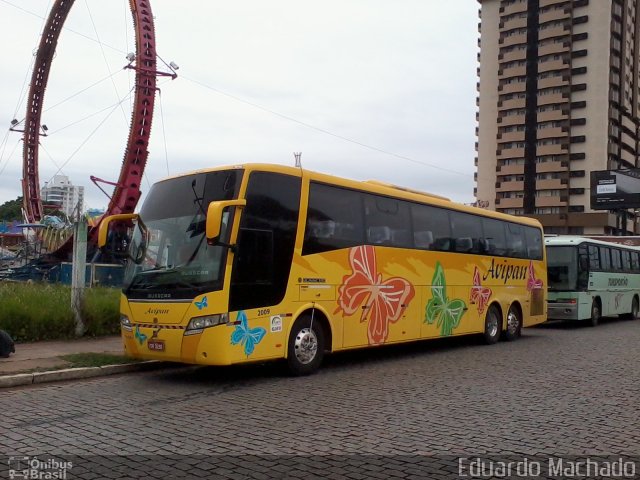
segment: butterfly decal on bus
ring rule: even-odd
[[[352,273],[345,276],[339,290],[338,307],[334,313],[342,311],[349,317],[362,308],[360,322],[369,322],[367,331],[369,344],[382,344],[387,340],[389,332],[389,325],[399,320],[415,295],[415,289],[409,281],[400,277],[394,277],[384,280],[377,269],[375,248],[371,246],[360,246],[349,249],[349,260]]]
[[[139,325],[136,325],[134,336],[138,341],[141,346],[147,338],[147,335],[146,335],[141,332],[140,331]]]
[[[541,279],[536,279],[533,263],[531,260],[529,263],[528,272],[527,291],[532,292],[530,291],[540,289],[543,287],[543,283]]]
[[[253,353],[256,345],[260,343],[266,334],[266,329],[262,327],[249,328],[248,321],[245,311],[240,311],[237,316],[235,329],[231,335],[231,345],[240,345],[244,346],[244,352],[247,357]]]
[[[475,266],[473,278],[473,285],[470,292],[470,298],[469,300],[471,304],[476,304],[477,308],[478,314],[482,314],[493,292],[489,287],[482,286],[481,281],[479,269]]]
[[[445,272],[439,260],[436,265],[431,287],[432,297],[428,302],[426,306],[426,315],[425,322],[429,324],[436,322],[441,331],[441,336],[448,336],[453,334],[454,329],[458,327],[467,307],[465,303],[462,299],[449,299],[447,294]]]
[[[208,297],[204,296],[201,301],[195,301],[194,303],[198,310],[202,310],[204,308],[208,306],[207,299],[207,298]]]

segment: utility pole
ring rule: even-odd
[[[75,334],[78,338],[86,332],[86,326],[82,314],[82,310],[86,277],[87,236],[87,222],[84,217],[80,217],[74,224],[73,255],[72,271],[71,300],[71,308],[75,318]]]

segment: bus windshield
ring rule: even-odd
[[[567,246],[555,246],[553,247],[547,247],[547,261],[548,289],[551,291],[573,291],[577,289],[578,270],[577,251],[577,247]]]
[[[130,298],[190,299],[203,292],[218,290],[222,287],[227,248],[219,245],[207,245],[205,232],[206,210],[211,201],[236,199],[243,170],[227,170],[192,175],[171,179],[155,184],[150,191],[140,211],[140,222],[132,234],[130,251],[133,255],[126,266],[123,291]],[[227,211],[223,217],[220,240],[225,241],[228,236],[229,215]]]

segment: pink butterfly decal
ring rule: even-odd
[[[527,290],[531,291],[535,289],[541,289],[543,285],[542,280],[535,277],[535,273],[533,263],[534,262],[530,261],[528,269],[528,273]]]
[[[492,289],[485,287],[481,286],[480,273],[476,265],[474,272],[473,279],[473,286],[470,292],[470,303],[474,303],[477,304],[477,309],[479,314],[482,314],[492,294]]]
[[[405,278],[395,277],[383,281],[381,274],[377,273],[377,269],[374,246],[361,246],[350,249],[349,256],[352,273],[343,278],[343,284],[339,289],[338,307],[335,312],[343,311],[347,315],[353,315],[361,306],[362,310],[360,322],[368,321],[368,339],[370,344],[380,344],[385,342],[388,336],[389,322],[394,323],[398,321],[414,296],[414,288]]]

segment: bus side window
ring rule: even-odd
[[[479,253],[474,250],[474,244],[477,245],[479,240],[484,237],[483,232],[481,217],[461,212],[452,211],[450,215],[452,227],[452,236],[455,240],[454,249],[456,252],[467,253]]]
[[[621,254],[620,250],[616,248],[612,248],[610,249],[611,253],[611,267],[613,271],[619,271],[622,269]]]
[[[524,227],[525,236],[527,247],[527,258],[537,260],[541,260],[543,256],[542,253],[542,245],[543,239],[540,230],[532,227]]]
[[[440,237],[435,240],[432,245],[432,250],[441,251],[449,251],[453,250],[452,245],[453,247],[453,239],[446,237]]]
[[[367,237],[367,243],[402,248],[409,248],[413,247],[412,235],[410,229],[411,225],[410,210],[410,206],[409,202],[373,194],[363,194],[364,215]]]
[[[336,228],[336,223],[332,220],[314,220],[310,218],[308,221],[309,228],[309,232],[310,236],[320,239],[332,238],[335,234]]]
[[[640,268],[640,254],[637,252],[631,252],[631,266],[632,270],[637,272]]]
[[[489,218],[483,218],[482,221],[483,230],[486,249],[486,253],[490,255],[502,256],[506,254],[508,248],[506,238],[506,227],[504,222]]]
[[[588,287],[589,269],[589,261],[588,248],[586,244],[581,244],[578,248],[578,276],[577,280],[579,289],[585,289]]]
[[[391,231],[389,227],[385,226],[372,226],[367,229],[367,243],[383,245],[388,245],[391,241]]]
[[[411,238],[411,231],[404,229],[400,229],[396,230],[392,230],[391,234],[392,244],[396,246],[409,247],[413,245]]]
[[[449,210],[442,208],[418,204],[411,204],[411,217],[414,233],[414,245],[418,248],[428,248],[431,250],[450,251],[450,244],[451,232],[450,227]]]
[[[631,265],[630,252],[626,250],[622,250],[621,252],[622,258],[622,266],[623,270],[628,271],[632,270],[631,269]]]
[[[432,245],[433,241],[433,235],[431,231],[415,231],[414,234],[414,244],[416,248],[423,249],[430,249]]]
[[[601,246],[599,247],[600,253],[600,267],[602,271],[611,271],[611,262],[610,247]]]
[[[356,246],[364,243],[364,233],[362,211],[362,195],[358,192],[338,187],[312,182],[309,188],[309,201],[302,254],[306,255]]]
[[[456,238],[454,241],[455,248],[453,249],[457,252],[462,253],[471,253],[473,246],[473,242],[472,238],[468,237],[463,237],[459,238]]]
[[[526,258],[526,248],[524,238],[524,230],[523,226],[510,223],[507,226],[507,245],[509,245],[509,248],[507,252],[507,256],[518,258]]]
[[[600,259],[598,246],[590,245],[588,246],[589,264],[589,269],[593,271],[594,270],[600,270]]]

